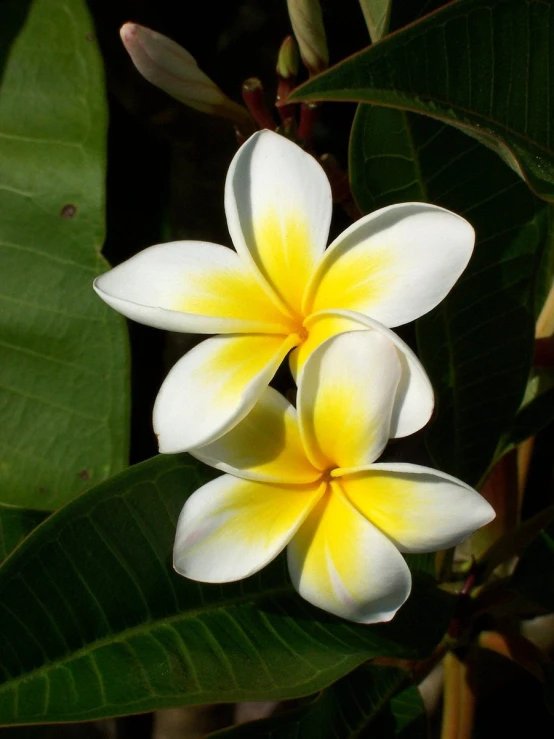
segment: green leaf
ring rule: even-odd
[[[161,456],[130,469],[81,496],[45,521],[0,568],[0,668],[3,680],[0,686],[0,724],[82,721],[179,705],[248,700],[280,700],[309,694],[327,686],[370,658],[381,656],[415,658],[427,655],[441,638],[450,617],[452,600],[427,578],[415,578],[413,594],[392,622],[368,627],[347,622],[310,606],[294,593],[288,577],[284,556],[248,580],[219,586],[197,583],[175,575],[170,562],[177,517],[185,500],[213,471],[179,456]]]
[[[535,435],[548,425],[554,421],[554,388],[550,389],[537,395],[528,403],[521,408],[516,415],[510,427],[505,434],[500,445],[501,453],[504,454],[530,437]]]
[[[0,193],[0,406],[2,410],[2,436],[0,446],[0,501],[39,509],[54,509],[125,466],[128,446],[128,364],[126,331],[122,319],[99,300],[92,290],[92,280],[108,266],[99,253],[103,241],[106,120],[102,66],[84,0],[36,0],[28,3],[27,17],[21,19],[21,0],[8,0],[0,4],[0,44],[5,58],[0,101],[0,158],[3,166]],[[23,21],[15,38],[12,15]]]
[[[378,41],[388,33],[391,13],[391,0],[359,0],[360,4],[372,42],[374,43]]]
[[[405,687],[408,681],[408,674],[400,669],[373,665],[363,665],[322,692],[308,703],[288,713],[224,730],[211,735],[215,739],[295,739],[299,737],[317,737],[321,739],[353,739],[360,736],[361,731],[369,730],[372,736],[384,739],[399,737],[414,739],[427,737],[425,710],[417,688],[411,685]]]
[[[550,612],[554,612],[554,524],[549,524],[531,543],[524,551],[518,563],[510,582],[510,588],[514,590],[519,594]]]
[[[390,706],[390,711],[394,719],[395,728],[395,732],[394,736],[400,739],[423,739],[428,736],[427,725],[427,716],[424,704],[420,693],[415,685],[410,685],[392,698]]]
[[[523,175],[537,195],[550,201],[554,201],[554,156],[550,102],[552,94],[548,70],[552,68],[554,48],[551,42],[553,0],[458,0],[351,57],[299,87],[289,99],[296,101],[328,100],[365,102],[419,112],[459,127],[498,151],[511,166]]]
[[[427,197],[425,178],[422,172],[419,157],[410,127],[410,120],[415,119],[398,110],[367,105],[359,105],[355,116],[351,133],[349,152],[349,171],[352,193],[362,213],[369,213],[379,208],[405,201],[426,201]]]
[[[7,505],[0,504],[0,562],[2,562],[18,545],[25,537],[45,519],[48,514],[43,511],[26,509]]]
[[[436,466],[475,485],[490,463],[502,434],[512,422],[524,396],[533,352],[536,291],[541,286],[543,257],[549,248],[550,207],[534,197],[522,181],[493,153],[453,128],[424,117],[382,107],[360,106],[353,126],[350,150],[350,166],[353,194],[364,213],[402,200],[423,200],[446,207],[466,217],[476,229],[477,243],[470,264],[449,295],[435,310],[418,321],[418,342],[421,358],[429,374],[437,397],[436,415],[425,436]]]

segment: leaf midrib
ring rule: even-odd
[[[48,662],[27,672],[21,673],[0,684],[0,692],[13,687],[19,683],[32,677],[39,676],[51,670],[78,659],[99,648],[116,643],[122,643],[133,637],[160,626],[172,624],[176,622],[195,619],[207,612],[212,614],[232,606],[266,600],[283,595],[290,595],[295,592],[291,585],[285,585],[260,592],[247,594],[230,598],[224,603],[217,605],[208,603],[190,610],[150,621],[101,637],[73,651],[69,654],[64,654],[58,661]]]
[[[515,130],[510,126],[493,119],[486,118],[478,113],[459,104],[452,100],[446,101],[441,98],[420,94],[402,92],[395,88],[371,87],[371,92],[402,96],[407,99],[407,103],[420,100],[424,103],[434,103],[446,107],[455,108],[474,120],[470,122],[462,121],[469,127],[473,128],[478,132],[482,131],[476,123],[481,123],[487,133],[510,148],[507,143],[498,136],[498,130],[526,143],[538,149],[546,155],[551,156],[553,152],[545,144],[520,132]],[[385,102],[372,98],[349,97],[345,96],[333,97],[339,90],[331,90],[329,94],[325,91],[309,93],[305,96],[294,93],[288,98],[292,102],[296,102],[313,100],[327,102],[350,102],[358,104],[371,104],[419,114],[423,114],[429,117],[454,126],[458,123],[458,119],[434,114],[426,108],[413,107],[399,103]],[[349,88],[348,93],[354,94],[355,89],[364,92],[369,88]],[[492,131],[487,129],[492,125],[496,128]],[[297,90],[301,91],[302,87]]]

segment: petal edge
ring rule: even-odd
[[[264,130],[255,134],[243,144],[235,156],[228,171],[225,189],[225,207],[231,238],[239,255],[257,271],[260,283],[279,305],[292,316],[301,315],[301,303],[306,287],[326,245],[331,217],[332,203],[330,186],[324,171],[317,161],[298,146],[282,136],[271,131]]]
[[[203,341],[182,357],[169,372],[160,389],[154,405],[153,418],[154,430],[158,437],[160,453],[177,453],[208,444],[223,435],[244,418],[254,405],[269,383],[284,358],[295,342],[295,337],[285,337],[277,335],[247,335],[216,336]]]
[[[359,312],[369,316],[389,327],[403,325],[427,313],[445,297],[466,267],[473,250],[475,235],[473,228],[464,218],[438,206],[422,203],[402,203],[383,208],[355,222],[329,246],[322,259],[306,294],[304,309],[306,313],[332,309],[343,309]]]
[[[391,620],[410,594],[411,576],[407,564],[392,542],[358,512],[339,491],[327,491],[314,508],[287,547],[289,570],[293,584],[301,596],[313,604],[329,612],[352,621],[369,624]]]
[[[382,463],[369,466],[364,470],[344,474],[340,479],[346,495],[359,512],[388,536],[401,551],[413,553],[435,551],[450,548],[462,542],[474,531],[490,522],[495,517],[495,512],[487,501],[472,488],[454,477],[430,468],[404,463]]]
[[[317,500],[320,486],[282,486],[244,480],[228,475],[222,475],[196,491],[186,502],[178,519],[174,550],[174,568],[180,574],[194,580],[213,583],[231,582],[248,577],[263,568],[279,554],[294,535]]]
[[[289,333],[289,325],[285,316],[275,308],[258,285],[254,276],[235,252],[223,246],[206,242],[182,241],[156,245],[145,249],[116,267],[100,276],[94,282],[94,289],[101,298],[113,308],[132,320],[166,330],[197,333],[225,333],[238,332]]]

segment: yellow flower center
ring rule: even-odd
[[[330,484],[334,477],[333,472],[338,468],[328,468],[324,470],[323,470],[321,475],[318,482],[323,483]]]
[[[295,333],[298,337],[300,341],[300,343],[304,342],[308,337],[308,331],[303,325],[299,325],[301,326],[296,327],[293,333]]]
[[[296,346],[297,346],[305,342],[308,338],[309,332],[305,325],[305,319],[302,315],[297,314],[287,317],[286,322],[288,323],[289,331],[289,336],[296,337],[297,341]]]

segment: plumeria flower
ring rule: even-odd
[[[171,331],[221,334],[203,341],[175,364],[162,386],[154,408],[154,425],[162,452],[173,453],[206,444],[227,432],[251,410],[289,351],[292,374],[297,374],[313,350],[330,336],[355,329],[386,332],[402,357],[404,402],[393,437],[411,434],[429,419],[433,405],[433,393],[420,363],[404,344],[384,328],[402,325],[426,313],[444,298],[469,261],[474,241],[474,230],[463,218],[436,206],[420,203],[406,203],[381,209],[355,222],[326,248],[332,209],[330,185],[321,166],[298,146],[274,132],[263,131],[253,135],[238,151],[228,171],[225,192],[225,207],[230,234],[237,251],[206,242],[182,241],[152,246],[95,280],[95,290],[109,305],[133,320]]]
[[[296,591],[312,604],[350,620],[367,624],[391,619],[410,594],[411,574],[401,552],[427,552],[454,546],[495,516],[487,500],[461,481],[430,468],[404,463],[376,463],[388,440],[393,422],[402,402],[402,364],[393,343],[377,332],[356,331],[333,337],[317,348],[304,364],[298,378],[298,411],[273,389],[268,387],[250,414],[219,440],[191,452],[200,460],[226,473],[197,490],[186,502],[178,522],[174,552],[174,569],[188,578],[210,583],[232,582],[255,574],[287,547],[289,573]]]

